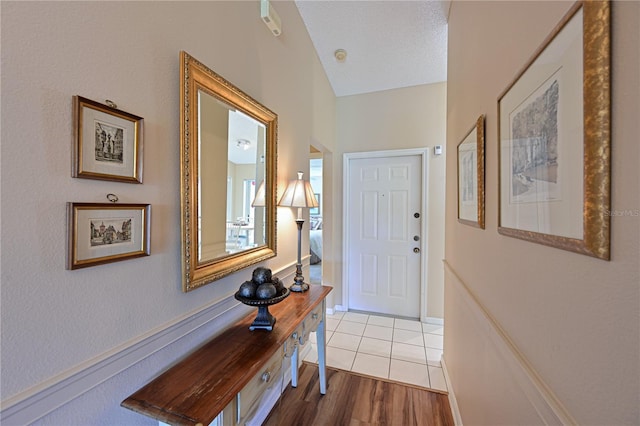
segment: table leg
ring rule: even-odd
[[[321,322],[320,322],[316,331],[317,340],[318,362],[319,375],[320,389],[320,394],[326,394],[326,340],[325,325],[326,315],[323,308],[323,314]]]
[[[297,344],[295,344],[295,348],[292,354],[291,359],[291,382],[293,388],[297,387],[298,377],[298,357],[299,349]]]

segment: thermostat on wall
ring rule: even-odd
[[[442,153],[442,146],[440,145],[438,145],[434,147],[434,154],[437,155],[441,155]]]

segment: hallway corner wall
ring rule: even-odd
[[[498,134],[497,99],[571,7],[573,2],[453,2],[449,22],[448,90],[447,99],[447,149],[451,154],[480,114],[486,114],[485,230],[474,228],[457,222],[457,164],[455,155],[448,155],[447,168],[445,251],[445,325],[444,356],[464,424],[529,424],[562,423],[631,425],[640,423],[638,400],[640,393],[640,218],[638,214],[611,215],[611,258],[610,262],[498,234]],[[640,90],[640,2],[614,1],[611,6],[612,16],[612,120],[611,211],[640,212],[638,125]]]

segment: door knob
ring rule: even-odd
[[[417,247],[416,246],[413,250],[414,253],[420,253],[420,249]]]

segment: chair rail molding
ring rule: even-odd
[[[248,310],[246,306],[235,300],[232,293],[204,307],[188,313],[143,334],[55,376],[0,402],[0,424],[30,424],[37,421],[125,370],[138,363],[182,338],[202,330],[206,330],[207,339],[211,338],[211,330],[221,330],[226,326],[232,324],[247,314]],[[276,273],[286,282],[292,281],[295,270],[295,261],[280,268]]]
[[[498,354],[504,362],[505,367],[511,372],[513,378],[538,414],[542,422],[548,425],[552,424],[573,425],[578,424],[554,393],[535,370],[527,359],[488,310],[478,299],[460,277],[450,263],[446,259],[442,261],[445,267],[445,286],[449,285],[465,303],[468,307],[470,312],[475,318],[478,326],[489,339]]]

